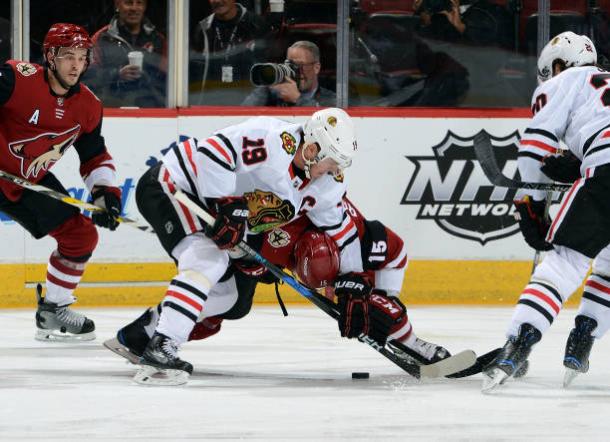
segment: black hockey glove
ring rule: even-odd
[[[347,273],[337,277],[334,283],[334,290],[335,294],[338,298],[339,315],[338,324],[342,337],[353,338],[357,337],[363,333],[368,334],[370,330],[369,297],[372,288],[368,281],[361,274],[353,273]]]
[[[526,196],[522,200],[514,201],[515,206],[517,210],[515,214],[515,218],[519,223],[520,229],[528,245],[536,250],[543,251],[553,250],[553,246],[545,240],[548,231],[551,224],[550,218],[544,214],[545,210],[545,201],[535,201]]]
[[[205,234],[213,240],[219,248],[223,250],[233,248],[243,239],[245,231],[245,225],[248,215],[248,207],[246,201],[243,197],[223,197],[215,200],[213,208],[216,214],[216,219],[213,226],[206,225]]]
[[[553,180],[564,183],[571,183],[582,177],[580,171],[581,161],[576,156],[569,151],[568,151],[562,155],[549,155],[543,159],[543,165],[539,168],[544,174]]]
[[[113,231],[117,228],[119,224],[118,217],[120,216],[122,208],[121,195],[121,191],[118,187],[106,186],[95,186],[92,192],[92,199],[94,204],[107,210],[104,211],[94,212],[91,216],[93,223],[101,227],[107,228]]]
[[[385,345],[388,337],[392,332],[397,331],[393,328],[398,328],[402,323],[406,323],[406,308],[398,298],[387,296],[386,292],[382,290],[373,289],[369,298],[370,326],[367,335],[375,340],[381,345]]]

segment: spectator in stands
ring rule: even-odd
[[[234,0],[210,0],[212,13],[197,24],[192,37],[189,77],[190,90],[194,90],[199,97],[190,100],[191,104],[238,104],[243,100],[244,90],[248,93],[251,89],[249,81],[249,70],[253,63],[260,61],[259,56],[262,52],[265,43],[264,39],[270,35],[270,28],[262,17],[256,15]]]
[[[336,97],[335,93],[319,85],[318,76],[321,68],[319,47],[314,43],[309,41],[297,41],[290,46],[287,51],[287,61],[297,65],[298,69],[296,81],[291,78],[286,78],[284,82],[271,86],[258,87],[244,100],[243,105],[254,106],[315,106],[330,107],[336,105]]]
[[[97,31],[93,37],[93,59],[90,80],[94,92],[102,97],[106,106],[164,107],[166,102],[167,50],[166,39],[145,15],[148,0],[115,0],[116,12],[109,24]]]

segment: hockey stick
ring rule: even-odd
[[[489,135],[483,130],[474,137],[474,146],[475,154],[485,174],[492,184],[502,187],[528,189],[546,191],[557,191],[564,192],[570,188],[571,184],[549,183],[538,183],[517,181],[505,176],[498,165],[493,149]]]
[[[419,366],[405,361],[395,354],[392,350],[380,345],[365,334],[361,334],[357,339],[371,347],[408,373],[416,378],[425,377],[442,377],[467,368],[476,363],[476,355],[471,351],[467,350],[433,364]],[[275,276],[290,286],[335,320],[339,319],[339,313],[336,309],[336,305],[331,301],[299,283],[296,279],[263,257],[243,241],[236,246],[251,258],[266,268]],[[181,191],[177,190],[174,194],[175,198],[209,225],[213,225],[216,219]],[[393,340],[389,345],[407,353],[411,352],[401,343]]]
[[[83,210],[86,210],[92,212],[105,212],[104,208],[83,201],[49,188],[40,184],[36,184],[22,178],[13,175],[7,172],[0,170],[0,179],[10,182],[21,187],[47,196]],[[145,232],[154,233],[152,227],[126,217],[118,217],[117,220],[121,223]]]

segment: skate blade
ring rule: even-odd
[[[189,373],[183,370],[169,369],[159,369],[159,368],[147,365],[143,365],[134,376],[133,381],[141,385],[173,386],[177,386],[186,384],[189,378]]]
[[[499,368],[494,368],[487,372],[483,372],[483,376],[482,393],[490,393],[496,389],[500,385],[504,383],[508,376],[504,371]]]
[[[73,342],[90,341],[95,340],[96,337],[95,332],[91,332],[82,334],[63,333],[58,330],[37,329],[35,336],[35,340],[46,342]]]
[[[435,378],[444,377],[463,370],[473,365],[477,359],[476,353],[471,350],[466,350],[439,361],[432,364],[424,365],[420,365],[420,374],[422,378]]]
[[[137,365],[139,364],[140,357],[132,352],[126,347],[119,342],[117,338],[113,338],[107,340],[103,342],[103,346],[107,348],[107,349],[124,358],[131,363]]]
[[[576,370],[568,368],[567,367],[564,375],[563,384],[563,388],[568,388],[572,383],[576,377],[580,374],[580,372]]]

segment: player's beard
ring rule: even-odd
[[[66,80],[57,70],[57,68],[54,68],[56,69],[52,71],[55,78],[62,88],[68,90],[77,85],[80,81],[83,74],[83,72],[80,74],[74,84],[70,85]]]

